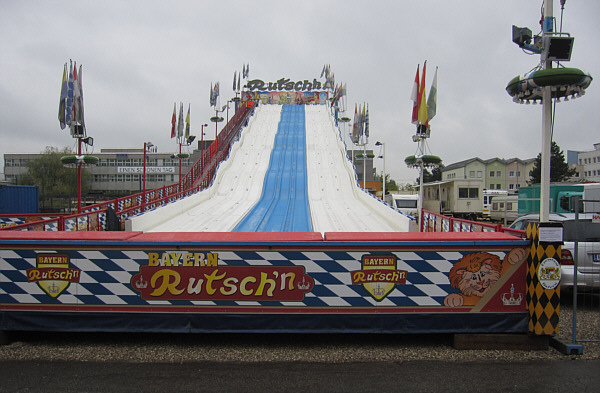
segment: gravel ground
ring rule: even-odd
[[[538,360],[600,359],[600,295],[587,295],[581,298],[577,314],[578,322],[577,334],[578,340],[594,340],[598,342],[580,342],[583,346],[583,355],[563,355],[554,348],[533,351],[515,350],[457,350],[452,347],[452,335],[399,335],[317,334],[118,334],[11,332],[11,344],[0,347],[0,361],[36,360],[53,361],[134,362],[154,362],[175,363],[205,361],[218,362],[275,362],[296,361],[334,363],[386,361],[399,362],[414,360],[472,361],[491,360],[519,361]],[[572,299],[563,297],[559,338],[571,344]]]

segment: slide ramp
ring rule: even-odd
[[[260,105],[241,134],[240,140],[233,144],[229,157],[219,167],[213,184],[205,190],[157,209],[129,219],[126,224],[128,230],[152,232],[229,232],[233,231],[268,232],[406,232],[414,230],[415,222],[412,218],[390,207],[361,189],[358,184],[353,164],[348,160],[342,139],[327,106],[321,105],[294,106]]]
[[[304,107],[299,105],[284,105],[281,114],[281,118],[270,159],[270,164],[265,179],[261,197],[257,203],[233,230],[237,232],[308,232],[312,231],[311,227],[307,191],[305,119]]]
[[[385,204],[359,187],[354,166],[347,157],[345,148],[338,128],[327,107],[322,105],[306,106],[306,122],[308,189],[312,223],[314,232],[406,232],[414,230],[415,223],[413,219]]]
[[[255,115],[251,117],[248,125],[241,133],[240,139],[233,144],[229,157],[220,164],[212,185],[205,190],[144,214],[130,218],[127,222],[129,230],[160,232],[230,232],[256,203],[261,196],[265,174],[268,169],[282,107],[274,105],[261,105],[256,110]]]

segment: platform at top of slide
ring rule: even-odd
[[[212,185],[203,191],[141,215],[130,218],[127,222],[127,230],[161,232],[228,232],[235,231],[258,232],[407,232],[414,228],[414,220],[386,205],[363,190],[358,185],[353,165],[347,158],[339,130],[326,105],[260,105],[237,141],[233,145],[228,159],[221,163]]]

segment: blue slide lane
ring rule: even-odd
[[[233,230],[235,232],[312,232],[307,189],[305,113],[303,105],[283,105],[280,121],[271,154],[269,167],[266,173],[261,198],[251,210]]]

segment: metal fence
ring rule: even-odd
[[[572,281],[571,294],[567,291],[566,295],[572,295],[572,343],[595,342],[600,342],[600,209],[597,209],[600,200],[586,200],[582,199],[576,203],[574,224],[571,229],[566,221],[564,231],[565,243],[562,248],[572,253],[573,259]],[[578,214],[580,210],[594,212]],[[591,205],[593,206],[593,210],[587,208]],[[583,205],[586,209],[579,209]],[[564,278],[570,280],[568,275]],[[572,250],[569,249],[573,243]]]

